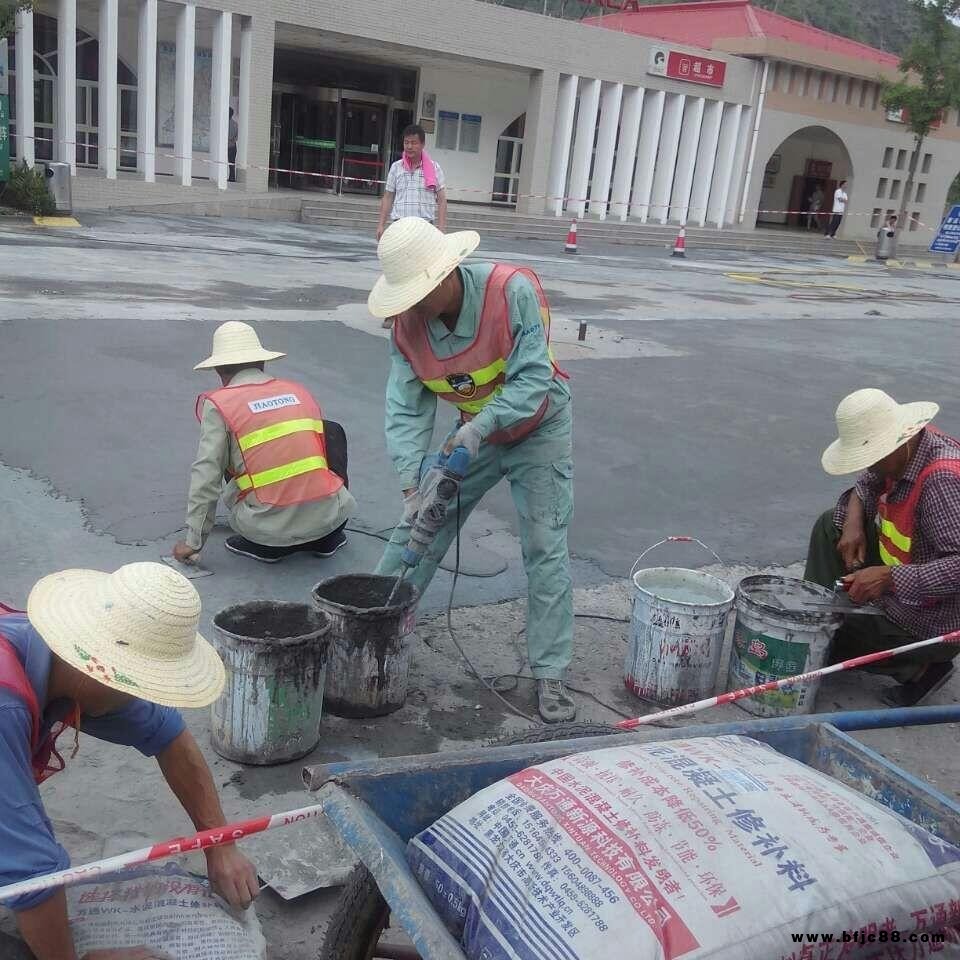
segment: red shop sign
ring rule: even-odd
[[[649,73],[671,79],[719,87],[723,87],[725,80],[726,62],[676,51],[656,48],[650,54]]]

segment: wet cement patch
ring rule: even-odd
[[[611,313],[642,307],[658,307],[660,302],[635,296],[623,295],[624,296],[612,295],[600,298],[578,297],[563,293],[545,281],[545,287],[552,310],[567,315],[572,319],[579,319],[581,315],[588,315],[606,311]]]

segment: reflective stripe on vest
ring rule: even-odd
[[[197,412],[200,417],[202,402],[205,398],[215,405],[238,444],[245,470],[233,477],[242,498],[253,491],[262,503],[273,506],[288,506],[322,499],[336,493],[343,485],[343,480],[329,469],[326,453],[325,434],[321,410],[306,388],[295,382],[272,379],[262,383],[230,385],[203,395],[198,401]]]
[[[887,499],[897,481],[888,481],[887,489],[878,500],[876,521],[880,557],[884,565],[894,567],[911,563],[912,548],[918,507],[924,484],[929,476],[936,472],[950,472],[960,477],[960,459],[939,459],[931,462],[920,472],[906,499],[899,503],[889,503]]]
[[[549,343],[550,321],[549,305],[538,277],[532,270],[496,263],[487,279],[480,316],[474,340],[468,347],[449,358],[437,358],[424,325],[405,316],[398,317],[393,326],[394,342],[426,389],[457,407],[466,421],[476,415],[501,391],[505,380],[507,358],[513,350],[514,340],[506,288],[514,276],[521,274],[531,283],[537,298],[553,375],[567,378],[554,359]],[[506,430],[494,432],[486,440],[492,443],[514,442],[535,429],[547,410],[549,400],[545,397],[535,415]]]

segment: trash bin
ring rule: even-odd
[[[890,227],[882,227],[877,233],[877,240],[875,256],[877,260],[884,261],[895,256],[896,244],[896,231]]]
[[[58,214],[71,214],[72,208],[71,172],[70,164],[63,162],[44,162],[43,166],[48,190],[54,202],[55,209]]]

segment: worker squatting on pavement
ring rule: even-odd
[[[833,642],[832,663],[960,629],[960,443],[929,425],[940,408],[933,402],[897,403],[883,391],[865,388],[847,396],[835,411],[839,438],[826,449],[821,460],[828,475],[842,475],[861,471],[855,486],[842,494],[836,507],[822,515],[813,528],[804,578],[830,588],[841,577],[853,603],[873,603],[882,608],[886,617],[847,615]],[[939,644],[867,668],[899,680],[899,685],[884,693],[884,701],[894,706],[915,706],[949,679],[960,646]]]
[[[201,602],[195,588],[180,574],[158,563],[133,563],[110,574],[88,570],[67,570],[40,579],[29,595],[26,614],[4,607],[0,613],[0,838],[0,886],[69,867],[69,857],[55,837],[37,786],[65,766],[56,738],[73,726],[73,756],[79,747],[79,731],[107,741],[132,747],[157,760],[161,773],[199,831],[226,824],[210,770],[176,707],[204,707],[220,696],[226,673],[217,652],[197,632]],[[15,911],[19,930],[37,960],[76,960],[63,887],[24,896],[8,904]],[[254,866],[232,845],[205,850],[209,877],[215,890],[234,906],[244,909],[259,893]],[[95,951],[97,960],[121,960],[144,955],[132,949]]]
[[[225,547],[231,552],[272,564],[300,551],[328,558],[347,542],[343,529],[357,504],[347,488],[347,439],[341,424],[323,419],[320,407],[303,384],[275,378],[264,372],[264,363],[283,357],[284,353],[265,350],[252,326],[236,321],[227,321],[214,332],[212,355],[194,368],[198,370],[216,369],[223,387],[200,395],[195,410],[202,427],[197,456],[192,467],[188,500],[186,539],[175,544],[173,556],[188,563],[202,548],[214,524],[218,499],[222,496],[230,512],[230,525],[237,535],[226,538]]]
[[[572,418],[570,390],[549,349],[549,309],[541,286],[533,271],[501,264],[460,262],[480,245],[478,233],[464,232],[445,235],[425,220],[409,217],[398,220],[385,231],[377,249],[383,272],[367,300],[372,314],[379,318],[394,316],[385,421],[387,446],[397,471],[404,499],[403,512],[376,571],[389,576],[401,572],[400,557],[417,514],[419,470],[431,440],[439,398],[453,404],[459,412],[457,426],[446,441],[445,452],[464,446],[472,459],[460,493],[459,510],[451,510],[436,539],[408,579],[422,592],[429,583],[457,531],[486,492],[506,476],[518,515],[522,554],[528,581],[527,646],[541,715],[548,723],[572,719],[576,709],[562,682],[571,659],[574,627],[567,533],[573,507]]]

